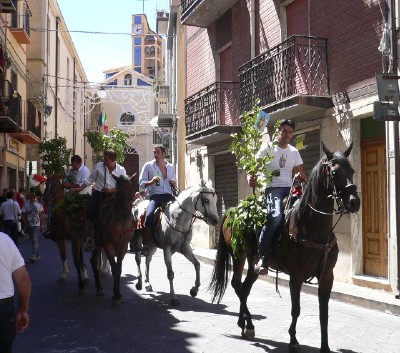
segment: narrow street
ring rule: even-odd
[[[239,303],[230,285],[219,307],[210,302],[211,295],[206,289],[212,269],[210,265],[202,263],[201,271],[202,283],[198,297],[192,299],[188,293],[194,282],[194,268],[180,253],[173,256],[173,265],[175,273],[175,291],[182,305],[176,308],[169,305],[169,284],[161,250],[156,253],[151,266],[151,281],[154,293],[139,292],[134,288],[137,272],[133,254],[128,253],[124,261],[121,284],[124,303],[118,307],[112,307],[112,277],[102,280],[106,294],[103,298],[96,296],[91,268],[88,272],[91,278],[84,296],[78,296],[77,279],[69,250],[70,274],[65,284],[57,281],[61,268],[57,247],[51,241],[41,238],[41,260],[34,264],[26,264],[32,280],[31,323],[27,331],[16,338],[14,348],[16,353],[79,353],[150,352],[173,352],[177,353],[218,352],[288,352],[287,345],[289,338],[287,331],[290,324],[290,301],[288,289],[281,286],[279,297],[273,285],[264,281],[257,281],[249,298],[249,308],[253,315],[257,338],[250,340],[242,339],[236,323]],[[360,353],[397,353],[400,345],[400,317],[331,301],[329,331],[331,352]],[[315,296],[302,294],[302,309],[297,328],[297,336],[304,353],[319,353],[319,339],[318,302]],[[25,259],[30,256],[30,241],[26,240],[19,246]],[[89,265],[89,254],[85,252],[85,262]]]

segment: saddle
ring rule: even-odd
[[[140,211],[137,209],[134,214],[134,221],[136,225],[135,229],[138,230],[142,229],[145,227],[144,225],[146,217],[146,208],[145,208]],[[155,224],[152,228],[154,230],[158,230],[160,226],[163,211],[164,210],[160,207],[155,210],[155,211],[153,220]]]

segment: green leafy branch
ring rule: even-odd
[[[70,163],[70,159],[72,155],[72,149],[66,147],[67,141],[65,137],[58,137],[53,139],[42,142],[38,146],[38,151],[41,156],[42,161],[41,166],[47,176],[54,175],[64,175],[66,169]]]
[[[111,128],[108,135],[101,134],[100,132],[94,131],[87,131],[84,135],[87,139],[89,144],[92,148],[94,153],[98,156],[102,155],[103,152],[108,149],[112,149],[116,152],[117,156],[117,160],[120,164],[124,161],[125,157],[125,149],[130,147],[126,142],[130,135],[117,128]]]

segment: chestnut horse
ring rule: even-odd
[[[277,255],[268,260],[268,266],[276,270],[282,271],[290,276],[290,290],[292,307],[291,311],[292,321],[289,330],[290,339],[289,352],[299,352],[300,348],[296,336],[296,325],[300,312],[300,292],[303,283],[314,277],[318,279],[318,290],[321,336],[321,352],[326,353],[330,352],[328,341],[328,305],[334,278],[333,269],[336,263],[339,251],[336,237],[333,232],[333,215],[338,214],[353,213],[359,211],[360,201],[355,186],[352,181],[354,171],[348,159],[352,145],[344,152],[331,152],[323,145],[324,156],[313,169],[303,195],[293,208],[279,240],[273,245],[278,245]],[[209,287],[213,293],[213,301],[220,302],[227,286],[228,280],[228,272],[231,257],[233,262],[233,277],[231,283],[240,301],[240,308],[238,325],[242,330],[242,335],[250,338],[254,337],[255,333],[251,315],[247,306],[247,300],[253,284],[257,279],[259,274],[255,272],[255,264],[259,258],[255,234],[249,234],[247,240],[248,248],[244,249],[238,258],[232,257],[231,238],[231,230],[225,227],[222,223],[215,265]],[[248,272],[243,283],[241,279],[246,258],[248,262]],[[336,200],[338,210],[333,209]]]
[[[100,278],[101,264],[101,252],[103,247],[111,267],[111,272],[114,279],[112,302],[118,304],[122,303],[122,296],[120,292],[120,278],[122,270],[122,262],[126,254],[129,242],[131,241],[134,231],[134,227],[132,211],[132,197],[133,189],[130,180],[127,176],[114,177],[116,181],[116,186],[117,190],[115,195],[109,196],[104,200],[101,207],[100,218],[95,224],[95,248],[92,253],[90,261],[92,265],[95,281],[96,290],[98,295],[105,295]]]
[[[47,180],[43,200],[49,207],[47,231],[44,236],[55,241],[59,249],[63,267],[63,270],[58,281],[65,281],[69,270],[67,262],[66,249],[66,245],[65,240],[71,240],[72,251],[74,262],[78,275],[79,294],[83,294],[84,287],[88,279],[87,271],[85,266],[83,257],[82,244],[85,238],[84,229],[86,211],[85,207],[80,208],[75,211],[73,217],[67,216],[63,211],[63,206],[65,199],[60,176],[50,176]]]

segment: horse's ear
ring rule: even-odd
[[[328,160],[331,160],[333,157],[333,153],[325,146],[323,142],[320,143],[322,143],[322,147],[324,152],[326,155]]]
[[[213,182],[210,178],[207,183],[207,186],[211,188],[213,188]]]
[[[350,154],[353,146],[353,142],[351,142],[350,146],[342,153],[347,157],[349,157]]]

